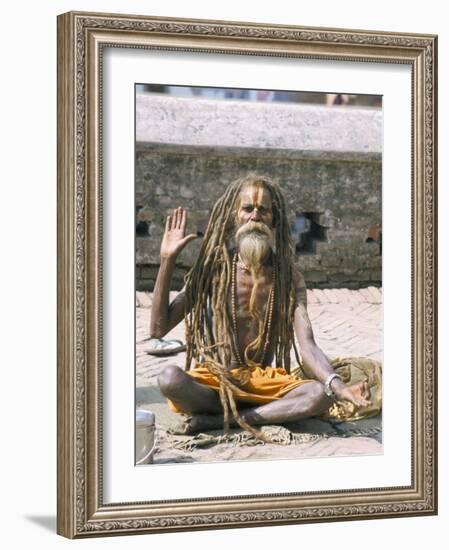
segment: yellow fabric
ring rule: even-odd
[[[258,405],[266,404],[275,400],[279,399],[295,388],[311,380],[301,379],[291,374],[288,374],[284,368],[264,367],[258,366],[250,367],[249,378],[248,382],[242,385],[239,390],[234,395],[236,403],[241,402]],[[219,390],[219,381],[215,375],[211,373],[207,367],[207,363],[195,365],[195,369],[186,372],[197,381],[210,387],[218,392]],[[183,412],[181,408],[174,404],[172,401],[168,400],[169,408],[175,412]],[[231,369],[229,374],[234,375],[238,373],[238,369]]]
[[[382,410],[382,369],[379,362],[368,358],[358,357],[354,358],[336,358],[330,364],[348,387],[362,382],[367,381],[370,391],[371,405],[355,410],[355,406],[348,402],[334,402],[327,413],[321,415],[323,419],[335,421],[352,421],[375,416]],[[250,374],[248,382],[242,385],[234,397],[237,404],[240,402],[258,405],[262,405],[279,399],[295,388],[312,381],[305,376],[302,366],[298,365],[289,375],[284,368],[264,367],[258,366],[250,367]],[[218,392],[219,388],[219,382],[216,376],[209,372],[206,362],[195,366],[195,368],[187,373],[197,381],[206,385]],[[175,412],[183,412],[183,410],[168,399],[169,408]],[[231,369],[230,374],[238,374],[238,369]]]

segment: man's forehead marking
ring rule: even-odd
[[[252,186],[243,190],[243,192],[246,196],[247,200],[250,196],[250,200],[253,205],[260,205],[263,203],[271,203],[270,199],[269,194],[263,186]]]

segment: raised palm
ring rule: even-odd
[[[187,212],[184,208],[178,207],[167,217],[164,235],[162,240],[160,253],[162,258],[173,258],[177,256],[186,245],[189,242],[197,237],[195,234],[190,234],[186,236],[185,232],[187,220]]]

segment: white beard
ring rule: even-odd
[[[249,222],[239,228],[236,234],[236,240],[240,257],[243,263],[251,270],[257,272],[260,268],[264,259],[266,258],[269,252],[273,247],[273,235],[271,230],[266,225],[259,222]]]

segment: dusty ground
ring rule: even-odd
[[[154,458],[154,463],[212,461],[296,458],[318,456],[340,456],[382,453],[381,417],[352,423],[333,425],[316,419],[288,425],[289,430],[298,438],[304,440],[290,445],[256,444],[237,445],[230,442],[187,451],[188,438],[171,436],[168,430],[182,420],[182,416],[171,412],[157,386],[156,377],[168,364],[184,365],[185,353],[163,358],[154,357],[145,352],[145,341],[148,337],[148,329],[152,298],[151,294],[138,292],[136,298],[136,408],[152,410],[156,414],[157,446]],[[317,343],[330,358],[363,356],[382,361],[382,294],[380,289],[370,287],[359,291],[342,289],[308,291],[308,308]],[[180,324],[165,337],[184,340],[184,325]],[[214,435],[219,436],[222,432],[216,431]]]

